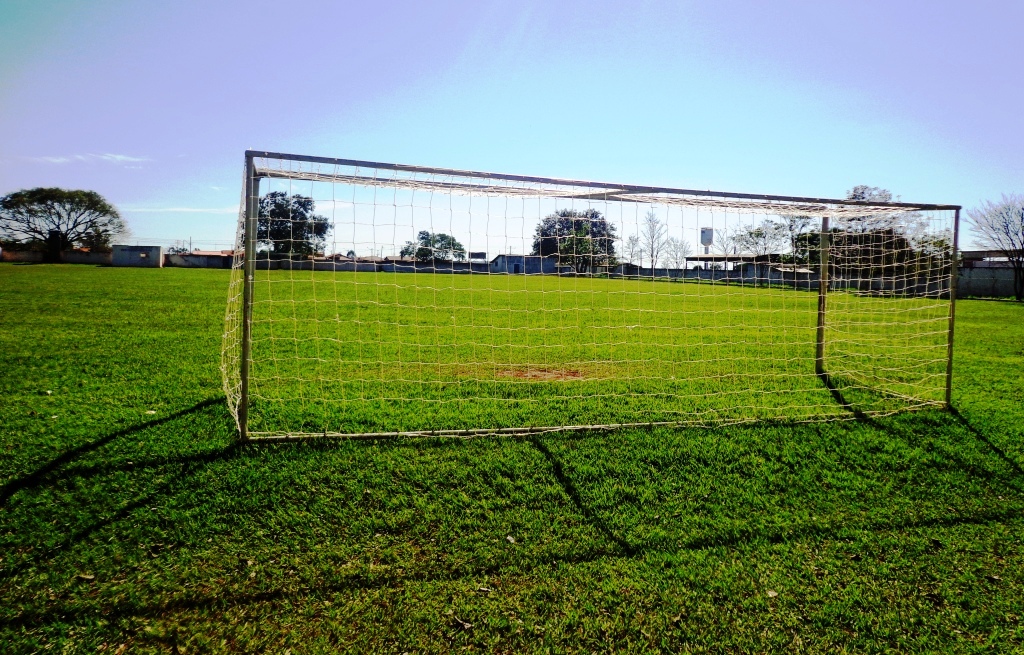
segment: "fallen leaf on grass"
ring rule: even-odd
[[[81,573],[77,576],[80,580],[87,581],[93,581],[96,577],[92,574]]]
[[[777,592],[773,590],[769,590],[768,589],[767,594],[770,598],[774,598],[778,596],[778,592]]]
[[[510,536],[506,536],[506,540],[511,544],[515,544],[517,542],[516,541],[513,537],[509,535]]]
[[[150,415],[155,415],[157,412],[154,410],[147,410],[145,413],[145,414]]]
[[[486,593],[491,593],[493,590],[487,587],[482,586],[476,589],[477,592]]]

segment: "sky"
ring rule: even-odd
[[[175,2],[0,0],[0,194],[37,186],[95,189],[119,208],[138,240],[163,244],[191,239],[194,247],[231,247],[238,210],[245,149],[570,178],[754,193],[840,198],[857,183],[884,187],[904,201],[973,205],[1024,189],[1024,87],[1022,83],[1024,2],[859,1],[555,2],[246,2],[182,0]]]

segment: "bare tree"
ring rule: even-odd
[[[1017,194],[1003,195],[1000,202],[987,201],[977,208],[969,210],[967,214],[969,223],[977,235],[977,243],[989,249],[999,251],[1010,261],[1014,274],[1014,293],[1018,301],[1024,300],[1024,196]]]
[[[778,253],[787,243],[787,230],[783,224],[765,218],[759,226],[744,228],[737,231],[734,237],[737,249],[745,253],[752,254],[756,257],[765,258],[770,255]],[[763,277],[760,270],[761,264],[755,260],[754,265],[754,279],[759,279]]]
[[[665,244],[667,228],[657,217],[654,211],[652,210],[647,212],[641,225],[640,238],[642,249],[647,255],[651,263],[652,274],[657,265],[658,260],[663,252]]]
[[[759,226],[741,229],[734,235],[737,248],[744,252],[759,256],[764,256],[777,253],[787,244],[788,234],[786,226],[782,224],[765,218]]]
[[[624,256],[625,256],[627,262],[634,264],[638,258],[643,254],[638,236],[634,234],[629,236],[625,241],[623,245]]]
[[[737,253],[736,240],[736,229],[732,227],[727,226],[713,231],[713,240],[711,246],[711,253],[717,255],[732,255]]]
[[[687,257],[692,254],[692,248],[689,242],[673,237],[669,237],[665,242],[665,259],[668,266],[672,268],[682,268],[685,264]]]

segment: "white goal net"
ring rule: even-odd
[[[482,173],[249,151],[221,355],[225,390],[243,437],[254,438],[321,436],[460,435],[651,425],[717,425],[765,420],[812,421],[943,405],[949,371],[957,207],[722,193]]]

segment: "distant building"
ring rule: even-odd
[[[112,251],[111,262],[113,266],[130,267],[151,267],[158,268],[164,266],[163,246],[146,246],[112,245]]]
[[[554,274],[558,273],[557,257],[546,257],[534,255],[502,254],[496,256],[490,263],[489,272],[500,274]]]

